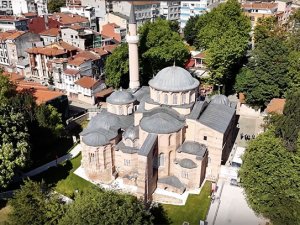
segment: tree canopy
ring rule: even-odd
[[[76,225],[87,225],[85,224],[94,225],[113,225],[117,224],[124,225],[130,224],[135,225],[146,224],[152,224],[152,218],[150,214],[145,209],[142,203],[135,197],[130,195],[120,194],[114,192],[108,191],[101,191],[97,189],[90,189],[78,194],[75,199],[74,203],[71,204],[70,207],[59,223],[61,225],[67,225],[71,224]]]
[[[229,86],[234,80],[235,72],[240,66],[242,60],[246,54],[248,48],[250,37],[249,33],[251,27],[249,18],[243,14],[239,3],[235,0],[231,0],[221,4],[210,12],[198,17],[196,24],[196,30],[198,30],[197,39],[195,42],[197,48],[200,49],[206,50],[207,55],[205,61],[211,73],[211,81],[214,83],[222,83]]]
[[[16,191],[13,198],[9,202],[13,209],[9,216],[9,224],[14,225],[26,224],[39,225],[43,224],[46,225],[56,225],[66,210],[66,206],[61,202],[57,194],[53,193],[51,189],[47,187],[46,183],[40,182],[35,182],[30,180],[26,180],[19,190]]]
[[[140,39],[139,44],[139,54],[140,76],[140,80],[142,85],[147,83],[157,72],[165,67],[175,64],[182,67],[187,60],[189,54],[188,49],[177,31],[179,27],[175,23],[161,19],[158,19],[153,23],[148,22],[142,25],[139,30]],[[129,80],[128,69],[129,62],[128,61],[128,48],[127,44],[121,44],[108,58],[105,64],[106,83],[110,86],[117,88],[121,86],[127,88]]]
[[[197,16],[190,17],[185,26],[183,31],[184,35],[184,38],[189,45],[194,45],[194,44],[197,40],[198,28],[197,30],[196,24],[199,19],[200,15],[195,15]]]
[[[300,225],[300,192],[298,191],[300,187],[300,160],[299,153],[295,154],[286,150],[280,138],[275,137],[274,129],[269,129],[268,131],[260,135],[254,140],[250,142],[244,155],[243,156],[243,163],[239,172],[242,184],[245,191],[247,200],[252,209],[257,213],[271,220],[272,224],[277,225],[285,224],[286,225]]]
[[[277,136],[281,137],[284,141],[286,148],[291,151],[296,151],[297,149],[297,140],[299,140],[300,136],[300,106],[299,102],[300,96],[300,89],[293,89],[288,93],[284,109],[283,114],[279,120],[276,125],[276,130]]]
[[[60,7],[66,6],[65,5],[66,1],[64,0],[50,0],[48,3],[48,10],[50,13],[59,12],[60,12]]]
[[[242,68],[239,74],[237,75],[235,87],[237,92],[241,92],[245,94],[246,98],[246,102],[251,105],[257,105],[263,108],[273,97],[282,97],[287,89],[288,77],[287,78],[288,66],[288,59],[289,51],[281,38],[276,36],[264,39],[257,43],[256,47],[253,51],[248,63],[246,67]]]

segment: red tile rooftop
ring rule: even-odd
[[[0,21],[17,21],[28,20],[28,19],[23,17],[9,16],[0,16]]]
[[[85,76],[81,78],[74,83],[84,88],[91,89],[96,85],[99,81],[98,81],[95,79],[91,77],[89,77]]]
[[[75,76],[75,75],[79,74],[79,70],[75,69],[66,69],[65,71],[64,69],[64,74]]]
[[[84,63],[90,60],[90,59],[84,57],[76,56],[78,57],[71,58],[69,59],[68,64],[76,66],[79,66]]]
[[[242,8],[249,9],[273,9],[279,6],[278,5],[277,3],[261,2],[260,3],[256,2],[248,2],[250,3],[245,3],[241,5]]]
[[[60,31],[60,28],[51,28],[49,29],[48,29],[42,32],[40,32],[40,35],[47,36],[54,36],[54,37],[59,35]]]

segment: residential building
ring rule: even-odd
[[[104,20],[99,21],[99,30],[101,34],[103,25],[104,25],[108,23],[114,23],[121,27],[126,28],[128,27],[129,16],[127,16],[121,13],[115,12],[108,12],[104,18]]]
[[[24,31],[28,30],[27,21],[29,20],[26,18],[24,18],[12,16],[0,16],[0,29],[1,31],[16,30]]]
[[[120,43],[125,41],[126,33],[126,28],[123,28],[114,23],[109,23],[104,25],[103,24],[101,31],[101,35],[105,37],[108,37],[115,40]]]
[[[179,21],[180,19],[180,10],[181,4],[180,6],[180,1],[161,1],[160,4],[160,15],[168,20],[175,21]]]
[[[95,10],[95,14],[97,27],[97,31],[101,30],[100,29],[99,24],[100,21],[104,22],[105,20],[105,16],[107,11],[106,8],[107,1],[105,0],[81,0],[81,4],[82,6],[86,6],[93,7]]]
[[[81,4],[81,0],[66,0],[66,6],[74,6],[75,5],[80,6]]]
[[[38,15],[41,16],[46,14],[47,16],[48,12],[48,8],[47,4],[49,0],[35,0],[37,12]]]
[[[36,78],[43,81],[47,83],[49,79],[52,74],[51,72],[52,64],[52,60],[69,58],[71,56],[75,55],[78,50],[79,49],[63,41],[58,41],[60,42],[53,43],[47,46],[41,47],[35,47],[27,49],[27,53],[29,54],[29,60],[31,72],[31,77]]]
[[[77,25],[87,28],[90,28],[89,19],[83,16],[75,14],[67,13],[54,13],[54,14],[48,16],[49,23],[51,23],[50,19],[55,20],[57,21],[60,26],[66,26]],[[51,27],[50,25],[49,27]]]
[[[51,28],[49,29],[48,29],[40,33],[40,36],[45,46],[59,41],[61,38],[60,29],[58,28]]]
[[[12,9],[12,5],[11,0],[0,0],[0,15],[12,15],[13,13]]]
[[[0,33],[0,65],[5,68],[5,70],[15,71],[16,69],[17,64],[22,61],[28,61],[28,56],[26,52],[26,49],[31,47],[36,44],[40,42],[40,36],[29,32],[19,31],[6,31],[8,32],[4,32]]]
[[[273,16],[275,17],[278,12],[278,4],[273,2],[246,2],[241,5],[242,9],[246,15],[250,17],[252,26],[254,28],[259,18],[264,18]]]
[[[139,26],[147,21],[153,21],[159,16],[160,2],[158,1],[135,1],[131,3],[135,5],[135,12],[137,24]],[[122,14],[128,17],[129,17],[130,14],[131,2],[124,1],[120,1],[118,2],[114,2],[113,5],[113,12]]]
[[[201,15],[208,11],[209,0],[200,0],[198,1],[181,1],[180,16],[180,28],[182,31],[190,17],[196,16],[197,15]]]
[[[96,20],[95,9],[94,7],[86,6],[75,6],[74,5],[70,6],[61,7],[61,9],[60,9],[62,13],[70,13],[75,14],[88,18],[90,24],[90,28],[94,30],[97,30],[96,24]]]
[[[86,49],[98,47],[102,46],[101,45],[101,35],[98,33],[90,29],[87,29],[83,27],[77,25],[73,25],[69,27],[62,27],[61,30],[61,36],[63,41],[70,44],[83,50]]]
[[[11,0],[12,4],[13,15],[20,16],[24,13],[33,12],[37,12],[36,5],[34,0]]]

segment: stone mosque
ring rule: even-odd
[[[112,93],[107,99],[107,107],[91,119],[87,127],[81,132],[80,137],[82,148],[82,167],[87,177],[92,181],[105,184],[111,184],[117,179],[121,179],[124,185],[132,187],[135,195],[147,201],[163,199],[172,201],[170,195],[165,195],[161,193],[173,193],[181,195],[188,191],[198,189],[205,179],[215,181],[217,180],[221,164],[225,163],[229,155],[234,142],[234,137],[236,126],[236,105],[228,100],[225,95],[216,95],[205,101],[198,101],[199,81],[183,68],[172,66],[162,69],[154,78],[149,81],[149,86],[140,87],[139,81],[138,48],[138,37],[133,5],[132,7],[129,22],[129,31],[127,37],[129,48],[129,62],[130,86],[129,90],[119,90]]]

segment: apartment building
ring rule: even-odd
[[[77,25],[73,25],[69,27],[62,27],[61,30],[61,37],[63,41],[70,44],[83,50],[86,49],[98,47],[102,46],[101,45],[101,35],[98,33],[90,29],[87,29],[83,27]]]
[[[24,13],[35,12],[37,13],[37,10],[36,5],[34,0],[11,0],[12,5],[13,15],[20,16]]]
[[[12,15],[13,13],[12,9],[12,5],[11,0],[0,0],[0,15]]]
[[[79,6],[72,5],[68,6],[62,7],[60,9],[62,13],[70,13],[75,14],[88,18],[90,24],[90,28],[94,30],[96,30],[96,20],[95,9],[94,7],[86,6]]]
[[[200,0],[198,1],[181,1],[180,16],[180,26],[181,30],[184,28],[189,18],[197,15],[201,15],[208,11],[209,0]]]
[[[59,41],[61,39],[60,28],[52,28],[48,29],[40,33],[40,36],[44,44],[44,45],[48,45]]]
[[[179,21],[180,19],[180,1],[161,1],[160,4],[160,16],[162,16],[168,20],[175,21]]]
[[[1,31],[16,30],[24,31],[28,30],[27,21],[29,20],[26,18],[24,18],[12,16],[0,16],[0,29]]]

